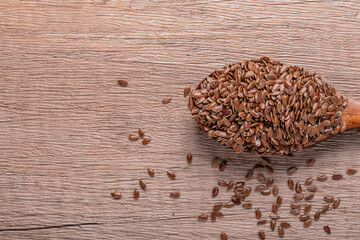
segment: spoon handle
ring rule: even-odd
[[[344,111],[342,118],[345,120],[346,126],[346,130],[347,130],[360,127],[360,102],[350,98],[348,98],[348,104]]]

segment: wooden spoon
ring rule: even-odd
[[[343,112],[342,119],[346,122],[346,126],[345,130],[348,130],[356,128],[360,128],[360,102],[348,97],[346,97],[348,101],[348,103]],[[324,134],[317,137],[312,145],[321,141],[323,141],[330,137],[334,136],[337,134],[331,135],[333,134]],[[194,108],[194,103],[191,99],[194,91],[192,91],[190,95],[189,102],[190,109]],[[194,90],[197,90],[201,88],[201,84],[207,79],[204,79],[204,80],[200,82]]]

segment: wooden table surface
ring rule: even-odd
[[[183,92],[185,85],[193,86],[216,68],[243,58],[251,59],[266,55],[289,64],[296,64],[320,73],[340,91],[360,101],[360,4],[358,0],[341,1],[323,0],[292,1],[288,0],[255,1],[203,0],[166,1],[162,0],[1,0],[0,6],[0,239],[219,239],[220,232],[225,231],[231,239],[257,239],[258,230],[265,230],[268,239],[277,239],[277,233],[269,231],[269,226],[257,226],[254,211],[237,207],[223,210],[225,217],[214,223],[196,221],[200,213],[209,213],[214,203],[227,201],[231,193],[221,189],[218,197],[211,199],[211,190],[218,180],[243,180],[246,171],[260,159],[249,154],[238,155],[206,137],[191,118]],[[341,207],[324,215],[308,229],[304,229],[301,222],[288,212],[293,192],[286,187],[288,166],[296,165],[299,169],[291,178],[295,181],[304,181],[307,177],[322,174],[344,173],[348,167],[360,168],[360,137],[354,130],[339,135],[291,158],[277,156],[271,157],[275,171],[274,177],[285,202],[280,209],[281,219],[292,224],[284,239],[360,239],[360,174],[345,176],[343,180],[314,183],[320,188],[314,199],[312,214],[323,204],[322,198],[328,193],[341,198]],[[260,207],[265,217],[269,214],[274,197],[253,193],[249,197],[255,207]],[[130,142],[127,138],[128,134],[135,133],[140,126],[153,138],[149,145],[143,147],[140,141]],[[209,165],[215,155],[228,160],[228,168],[221,173]],[[138,186],[139,179],[143,179],[148,188],[136,202],[131,194]],[[122,200],[113,200],[109,194],[117,188],[123,192]],[[190,152],[194,155],[193,165],[188,166],[184,157]],[[181,191],[181,199],[169,199],[170,191]],[[313,167],[305,167],[305,161],[313,156],[317,160]],[[178,178],[172,182],[166,175],[167,170],[175,172]],[[130,83],[126,88],[116,85],[118,79],[125,79]],[[169,105],[161,105],[161,99],[168,96],[173,98]],[[145,170],[150,167],[156,171],[156,177],[150,178]],[[322,229],[326,223],[333,229],[329,236]],[[258,182],[254,179],[248,183],[254,188]]]

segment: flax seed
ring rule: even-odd
[[[326,233],[331,234],[331,230],[329,226],[325,225],[324,224],[323,228]]]
[[[260,219],[262,214],[261,213],[260,209],[258,208],[256,208],[255,211],[255,217],[258,219]]]
[[[128,82],[125,80],[118,80],[118,85],[122,86],[123,87],[127,87],[128,86]]]
[[[192,162],[193,157],[191,153],[188,153],[186,157],[187,160],[187,164],[191,164]]]
[[[121,199],[122,195],[123,194],[119,191],[115,191],[111,193],[111,196],[115,199]]]
[[[147,168],[147,169],[149,176],[154,177],[155,175],[155,173],[153,169],[149,168]]]
[[[276,221],[275,220],[271,220],[270,223],[270,228],[273,232],[275,229],[276,225]]]
[[[142,128],[139,128],[138,133],[140,138],[144,138],[145,134],[145,133]]]
[[[323,182],[327,180],[329,178],[325,175],[321,175],[317,177],[317,180],[321,182]]]
[[[308,201],[309,201],[313,199],[315,195],[314,193],[310,193],[303,198]]]
[[[357,170],[353,168],[349,168],[348,170],[347,168],[346,174],[348,175],[352,175],[356,174]]]
[[[227,160],[226,162],[225,160],[221,162],[219,166],[219,171],[222,172],[224,171],[227,165]]]
[[[146,184],[141,180],[139,180],[139,184],[142,190],[146,190]]]
[[[314,165],[315,161],[315,159],[310,159],[306,161],[306,166],[308,167],[312,167]]]
[[[180,196],[180,192],[171,192],[170,195],[171,198],[179,198]]]
[[[149,137],[147,137],[143,139],[142,144],[145,145],[149,144],[151,140],[151,138]]]
[[[162,99],[162,104],[167,104],[171,102],[172,98],[170,97],[166,97]]]
[[[278,228],[278,233],[279,237],[282,237],[280,238],[284,237],[285,233],[284,229],[280,226]]]
[[[198,216],[198,220],[201,221],[207,221],[209,217],[207,214],[202,214]]]
[[[139,139],[139,137],[133,134],[130,134],[128,137],[129,140],[131,141],[135,141]]]
[[[334,174],[332,177],[333,180],[341,180],[343,177],[343,175],[341,174]]]
[[[223,231],[220,235],[220,239],[223,240],[228,240],[228,237],[226,233],[224,232]]]
[[[288,168],[287,173],[288,175],[292,175],[293,174],[297,171],[297,167],[295,166],[291,166],[293,167]]]
[[[170,173],[172,172],[167,171],[167,175],[171,180],[175,180],[176,178],[176,174],[174,173]]]
[[[135,189],[133,194],[133,198],[136,200],[138,200],[140,195],[139,191],[136,190],[138,189]]]

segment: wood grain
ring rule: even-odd
[[[264,229],[268,238],[273,239],[277,235],[266,226],[257,228],[253,210],[246,210],[240,207],[224,210],[225,217],[217,222],[198,223],[196,218],[199,214],[209,212],[213,203],[228,200],[230,193],[222,190],[217,198],[211,200],[211,190],[218,180],[241,180],[248,169],[260,159],[247,154],[237,155],[205,137],[191,118],[182,89],[187,85],[195,86],[202,78],[225,63],[266,55],[290,64],[296,64],[320,73],[340,91],[356,100],[360,100],[359,82],[360,62],[360,3],[356,0],[342,1],[320,0],[297,1],[277,0],[266,1],[192,0],[179,1],[147,0],[56,0],[1,0],[0,5],[0,201],[0,239],[217,239],[221,231],[226,231],[231,239],[256,239],[257,230]],[[316,183],[320,189],[313,201],[313,209],[320,207],[324,194],[329,193],[341,198],[341,207],[323,216],[308,229],[304,229],[299,221],[288,214],[289,204],[280,209],[281,217],[292,224],[284,239],[358,239],[360,232],[360,174],[335,182]],[[290,202],[292,194],[285,185],[288,178],[285,169],[296,164],[299,168],[292,178],[296,181],[304,181],[307,177],[321,174],[344,173],[348,167],[360,168],[360,141],[354,130],[332,138],[290,159],[277,156],[273,158],[276,181],[286,204]],[[152,139],[150,145],[127,141],[127,135],[135,132],[141,126]],[[274,197],[263,197],[254,193],[248,198],[267,215]],[[214,155],[230,160],[228,168],[222,174],[209,166]],[[132,200],[132,191],[138,187],[139,178],[148,184],[148,190],[142,193],[138,201]],[[110,198],[110,192],[117,189],[123,191],[123,199],[117,201]],[[316,164],[310,168],[305,168],[305,159],[316,157]],[[185,155],[190,151],[194,156],[193,164],[187,167]],[[168,197],[170,191],[181,191],[181,198],[175,200]],[[167,169],[177,173],[177,180],[171,181],[166,176]],[[115,83],[120,79],[126,79],[130,85],[124,89]],[[328,235],[321,230],[324,223],[332,227],[332,235]],[[150,178],[145,171],[149,166],[157,172],[155,178]],[[161,99],[169,96],[173,98],[169,105],[161,105]],[[250,184],[255,187],[256,181],[251,179]]]

